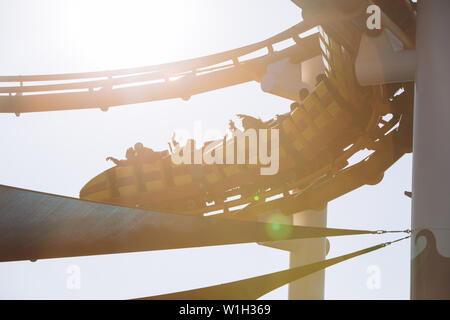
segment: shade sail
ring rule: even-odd
[[[326,268],[333,265],[358,256],[380,249],[394,242],[387,242],[351,253],[334,258],[290,269],[261,276],[246,279],[223,284],[180,292],[143,298],[140,300],[255,300],[271,291],[291,282]],[[408,238],[410,236],[394,241],[395,242]]]
[[[9,261],[42,259],[120,253],[183,248],[244,243],[277,240],[376,233],[371,231],[292,226],[280,224],[274,228],[273,224],[243,221],[213,217],[193,216],[156,212],[87,201],[4,186],[0,186],[0,262]]]

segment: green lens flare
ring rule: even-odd
[[[270,238],[274,240],[281,240],[289,238],[289,237],[292,232],[292,227],[290,219],[286,216],[280,213],[276,213],[271,215],[270,215],[266,221],[267,223],[266,231]]]
[[[254,196],[254,200],[257,201],[259,201],[259,196]]]

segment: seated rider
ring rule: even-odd
[[[286,118],[290,117],[291,113],[295,111],[300,105],[299,106],[298,102],[293,102],[295,103],[291,103],[290,107],[290,111],[286,113],[280,114],[276,114],[276,119],[273,121],[274,125],[277,124],[281,124]]]
[[[327,77],[325,74],[320,74],[316,76],[316,84],[317,86],[320,82],[325,81],[326,81]]]
[[[307,98],[309,94],[309,90],[305,88],[303,88],[299,90],[299,97],[300,101],[302,101]]]
[[[152,150],[154,149],[144,147],[142,143],[140,142],[139,142],[134,145],[134,149],[136,153],[136,160],[143,163],[151,163],[156,161],[162,158],[164,153],[165,152],[159,152]]]
[[[291,113],[295,111],[296,109],[300,107],[300,104],[297,102],[295,102],[291,104],[290,107],[290,111]]]
[[[229,121],[229,129],[232,133],[233,132],[237,130],[237,128],[235,124],[234,121],[230,120]]]
[[[300,107],[300,103],[296,101],[290,104],[290,112],[283,114],[277,114],[276,117],[276,122],[279,123],[283,122],[288,116],[298,108]],[[305,88],[303,88],[299,90],[299,100],[300,102],[307,98],[309,94],[309,90]]]
[[[256,129],[265,129],[269,127],[271,122],[271,120],[265,122],[260,119],[255,118],[249,115],[237,114],[237,118],[238,116],[242,121],[242,126],[245,130],[253,128]]]
[[[124,160],[119,160],[113,157],[108,157],[107,156],[106,161],[111,161],[118,166],[127,166],[132,165],[136,163],[136,155],[134,150],[131,147],[127,149],[126,154],[126,159]]]

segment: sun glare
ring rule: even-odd
[[[104,68],[118,68],[144,65],[167,62],[168,58],[188,41],[184,35],[195,20],[195,2],[187,3],[183,1],[166,0],[156,1],[119,1],[103,0],[101,1],[72,1],[67,4],[66,10],[67,16],[66,23],[69,30],[68,36],[81,53],[81,58],[88,60],[90,65],[94,64]]]

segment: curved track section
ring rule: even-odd
[[[106,111],[108,107],[177,98],[188,99],[193,95],[243,83],[251,81],[260,81],[266,70],[266,66],[271,63],[287,57],[299,61],[306,60],[319,54],[320,50],[318,46],[317,35],[302,37],[303,34],[315,26],[302,22],[266,40],[240,48],[208,56],[171,63],[145,67],[110,71],[64,74],[17,76],[0,76],[0,81],[3,85],[0,89],[0,112],[17,114],[29,112],[39,112],[63,110],[98,108]],[[279,51],[274,51],[274,45],[292,38],[296,44]],[[265,50],[266,54],[260,54]]]

